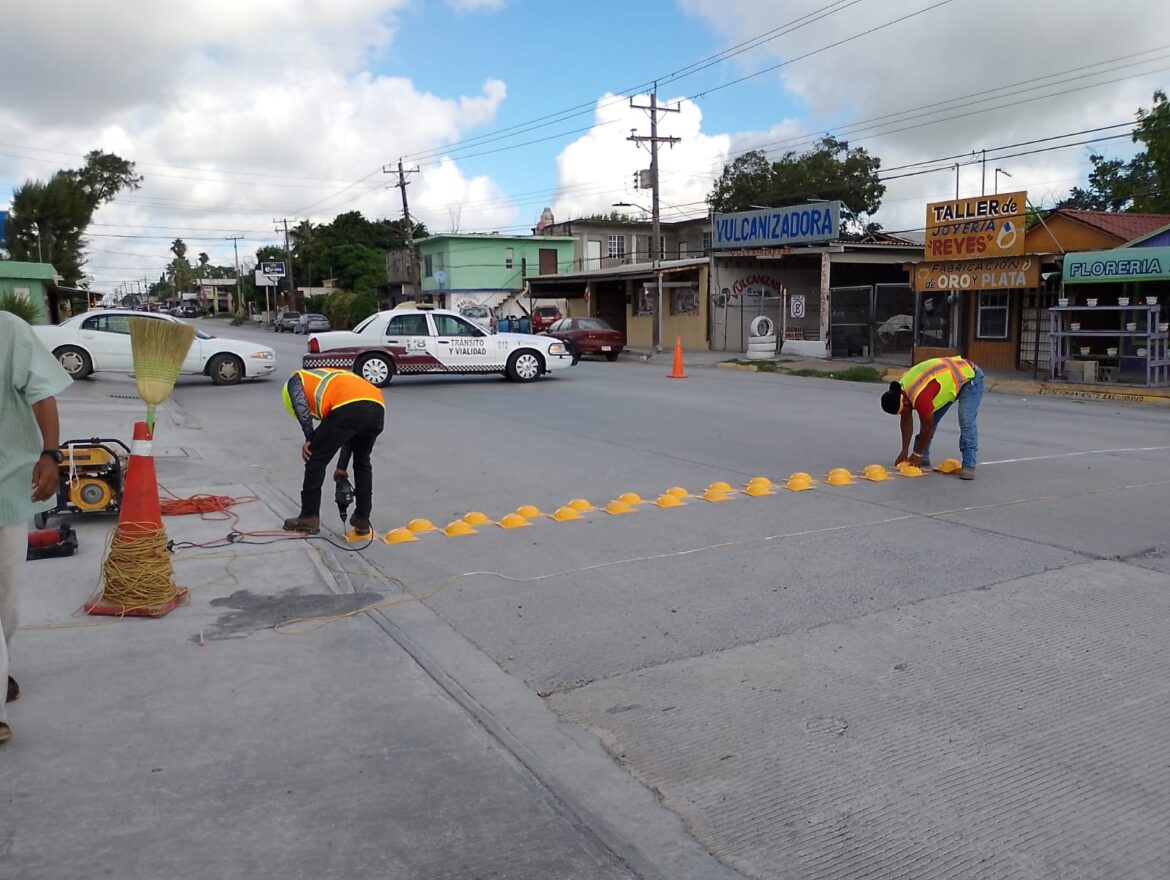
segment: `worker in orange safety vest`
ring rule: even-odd
[[[298,421],[306,438],[301,450],[305,468],[299,516],[284,521],[284,530],[316,534],[319,530],[322,487],[328,465],[339,450],[348,449],[353,461],[355,509],[349,523],[360,538],[371,535],[372,486],[373,478],[371,451],[384,426],[384,403],[381,391],[363,378],[347,370],[335,369],[296,370],[285,384],[283,394],[286,408]],[[321,422],[314,429],[314,421]]]
[[[984,374],[980,368],[966,359],[957,357],[940,357],[926,360],[910,368],[899,381],[892,382],[881,398],[882,409],[889,414],[900,416],[902,445],[896,463],[907,461],[913,466],[929,467],[931,443],[939,422],[952,405],[957,405],[960,434],[959,445],[962,457],[961,480],[974,480],[977,463],[978,440],[976,420],[984,389]],[[913,415],[916,411],[919,418],[919,430],[911,452],[911,439],[913,435]]]

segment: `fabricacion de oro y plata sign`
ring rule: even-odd
[[[1025,246],[1024,223],[1027,204],[1027,192],[1012,193],[932,203],[927,205],[925,252],[924,257],[926,262],[965,260],[1017,256],[1023,255]]]
[[[1036,288],[1040,282],[1040,264],[1038,258],[1031,256],[1021,256],[991,259],[937,262],[916,264],[912,276],[912,289],[916,291],[980,291]]]

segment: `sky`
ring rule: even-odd
[[[928,201],[1006,190],[1026,190],[1033,205],[1047,208],[1086,178],[1091,151],[1128,158],[1134,113],[1170,84],[1170,4],[1162,0],[1118,0],[1107,7],[1081,0],[607,0],[574,5],[526,0],[208,0],[195,4],[161,0],[55,0],[9,5],[0,32],[0,98],[0,211],[23,182],[82,165],[87,151],[104,149],[136,163],[144,185],[98,210],[87,236],[91,285],[104,292],[159,278],[176,236],[217,265],[232,265],[235,234],[242,264],[264,244],[283,244],[283,221],[325,223],[351,209],[373,218],[402,216],[395,171],[403,159],[412,214],[434,231],[529,233],[547,206],[558,220],[612,210],[615,201],[649,206],[650,192],[634,188],[634,172],[649,165],[648,151],[627,138],[649,133],[648,96],[656,80],[660,105],[659,134],[681,139],[660,153],[662,217],[667,220],[704,215],[707,196],[723,165],[749,149],[764,149],[774,159],[831,133],[880,157],[888,189],[876,220],[890,230],[918,232]]]

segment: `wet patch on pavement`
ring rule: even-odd
[[[306,594],[293,589],[274,595],[258,594],[243,590],[239,590],[226,597],[213,599],[210,604],[215,607],[234,609],[219,617],[214,624],[204,630],[203,637],[207,640],[242,638],[255,631],[272,628],[283,622],[303,617],[317,617],[348,613],[378,602],[386,597],[382,594],[367,592],[348,594]],[[194,635],[191,640],[198,642],[200,636]]]

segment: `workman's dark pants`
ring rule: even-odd
[[[370,401],[359,401],[333,409],[316,429],[310,444],[310,459],[306,464],[301,499],[300,518],[319,517],[323,482],[330,463],[342,447],[347,445],[351,449],[355,499],[355,516],[368,519],[372,509],[372,467],[370,457],[374,444],[384,427],[384,406]]]

